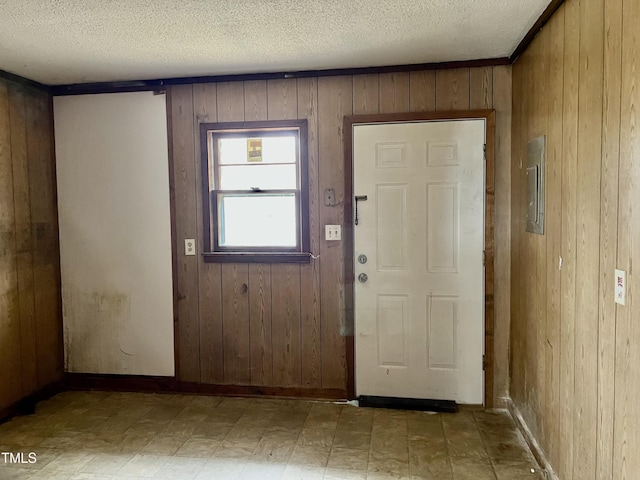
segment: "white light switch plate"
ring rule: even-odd
[[[195,246],[195,239],[185,239],[185,255],[189,256],[193,256],[196,255]]]
[[[625,305],[626,301],[626,271],[615,269],[615,302],[621,305]]]
[[[341,225],[325,225],[325,240],[332,241],[337,241],[341,240]]]

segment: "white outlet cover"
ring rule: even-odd
[[[185,239],[185,255],[190,256],[194,256],[196,255],[195,246],[195,239]]]
[[[626,271],[615,269],[615,301],[617,304],[624,305],[626,304]]]

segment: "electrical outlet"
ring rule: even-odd
[[[626,271],[619,270],[615,269],[615,301],[617,304],[624,305],[626,304]]]
[[[325,225],[325,240],[332,241],[337,241],[341,240],[341,225]]]
[[[194,256],[196,255],[195,244],[195,239],[185,239],[185,255],[190,256]]]

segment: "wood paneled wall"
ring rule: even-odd
[[[0,79],[0,367],[0,412],[30,394],[61,379],[63,366],[58,234],[56,200],[55,167],[53,152],[53,128],[51,112],[51,97],[47,94]]]
[[[344,172],[343,119],[346,115],[413,111],[497,109],[496,207],[496,264],[495,397],[505,397],[507,390],[507,356],[509,321],[510,216],[511,66],[382,74],[185,85],[170,87],[169,104],[176,217],[178,304],[178,376],[181,381],[225,384],[346,390],[346,363],[345,336],[353,335],[352,326],[346,324],[343,262],[347,261],[342,244],[324,242],[324,224],[344,224]],[[309,159],[311,251],[320,257],[307,265],[257,264],[206,264],[198,257],[185,257],[181,246],[184,238],[202,239],[200,159],[198,123],[263,119],[309,119]],[[325,188],[336,189],[337,206],[325,207],[322,200]]]
[[[512,272],[511,396],[561,480],[589,480],[634,479],[640,471],[640,312],[635,297],[637,290],[632,263],[640,258],[640,138],[637,130],[640,123],[640,35],[636,32],[640,19],[640,3],[636,0],[567,0],[513,67]],[[527,142],[540,135],[547,135],[546,186],[546,231],[544,236],[525,233],[525,170]],[[628,271],[627,306],[614,304],[614,268]]]

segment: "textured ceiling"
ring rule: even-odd
[[[47,84],[58,84],[232,74],[326,69],[439,62],[509,56],[547,6],[550,0],[20,0],[0,0],[0,69]]]

